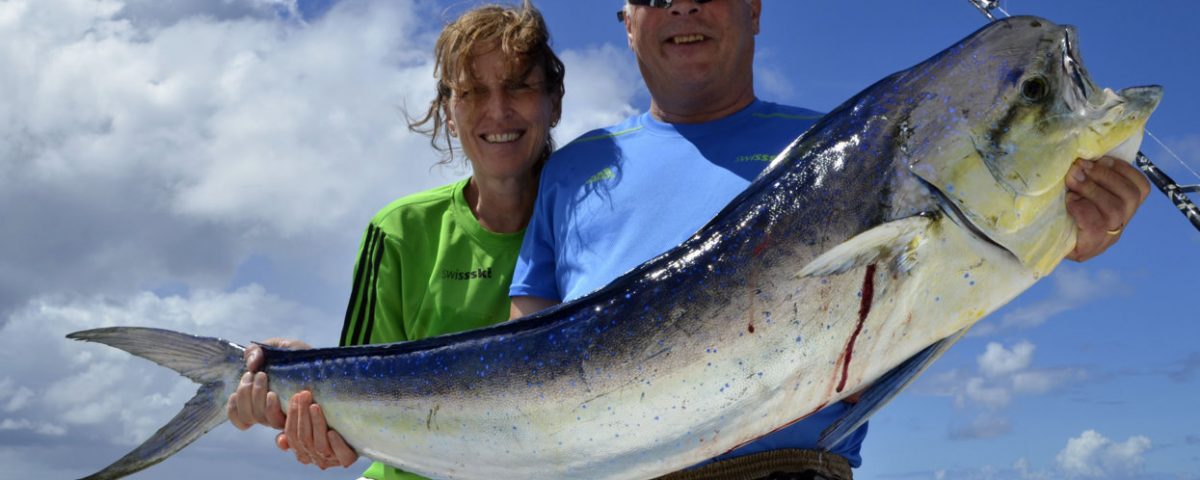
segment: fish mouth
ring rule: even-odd
[[[1136,158],[1144,133],[1144,127],[1149,116],[1156,108],[1162,97],[1163,87],[1155,85],[1125,88],[1115,93],[1108,89],[1103,90],[1107,98],[1106,104],[1097,110],[1105,113],[1096,121],[1104,125],[1127,125],[1132,131],[1121,141],[1099,154],[1099,149],[1092,145],[1084,145],[1077,157],[1089,160],[1094,160],[1104,157],[1111,157],[1130,163]],[[1093,127],[1092,131],[1102,137],[1106,133]]]

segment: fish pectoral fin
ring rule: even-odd
[[[803,277],[839,274],[864,266],[894,260],[899,271],[908,271],[915,263],[915,256],[922,239],[922,233],[928,229],[934,219],[931,215],[915,215],[879,225],[855,236],[825,252],[800,270],[799,276]]]

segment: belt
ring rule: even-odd
[[[777,479],[851,480],[853,475],[851,467],[846,459],[837,454],[812,450],[790,449],[781,449],[746,455],[711,463],[661,476],[656,480],[744,480]]]

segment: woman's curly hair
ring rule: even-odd
[[[424,116],[409,122],[409,130],[429,136],[434,149],[444,153],[440,164],[450,163],[453,158],[453,146],[445,115],[458,78],[474,78],[472,55],[477,46],[495,44],[507,55],[519,59],[514,68],[523,77],[540,65],[545,73],[545,90],[560,100],[565,92],[564,83],[565,67],[550,46],[550,35],[542,15],[529,0],[525,0],[521,6],[486,5],[471,9],[443,28],[435,46],[435,78],[437,82],[437,91]],[[553,140],[547,134],[547,144],[537,165],[541,165],[553,150]]]

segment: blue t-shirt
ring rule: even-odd
[[[668,124],[643,113],[614,126],[589,132],[554,153],[541,172],[540,188],[531,220],[527,228],[510,289],[510,296],[532,296],[567,302],[600,288],[631,269],[683,242],[708,222],[798,136],[820,118],[821,113],[757,100],[731,116],[701,124]],[[786,428],[780,430],[717,458],[721,459],[783,448],[814,448],[821,431],[844,413],[847,405],[838,403]],[[867,430],[865,425],[832,450],[856,466],[861,465],[860,446]]]

